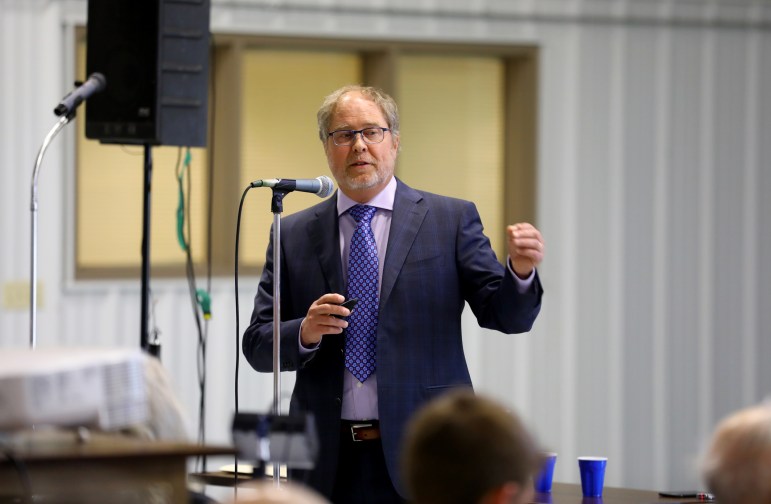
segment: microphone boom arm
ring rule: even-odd
[[[31,187],[31,202],[30,206],[31,216],[30,281],[30,349],[35,350],[37,341],[37,251],[38,207],[38,180],[44,154],[55,136],[68,124],[75,115],[74,110],[61,116],[46,136],[37,154],[32,176]]]

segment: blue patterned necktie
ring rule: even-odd
[[[348,281],[347,298],[357,298],[358,302],[348,319],[349,325],[346,332],[345,351],[345,366],[360,382],[364,382],[376,369],[376,337],[379,304],[378,283],[379,270],[376,243],[370,223],[376,211],[375,207],[363,205],[356,205],[348,211],[358,224],[351,239],[348,266]]]

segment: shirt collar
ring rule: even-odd
[[[395,194],[397,185],[396,177],[392,177],[388,184],[372,199],[364,204],[393,212],[393,206],[395,198]],[[337,190],[337,211],[339,216],[346,212],[352,207],[360,203],[353,200],[339,190]]]

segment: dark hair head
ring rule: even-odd
[[[406,433],[402,463],[404,478],[410,498],[416,503],[424,504],[474,503],[493,490],[513,481],[523,488],[529,485],[532,474],[539,468],[543,461],[534,441],[518,417],[505,409],[495,401],[475,395],[469,389],[449,393],[428,404],[410,421]]]

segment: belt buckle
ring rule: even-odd
[[[365,439],[357,439],[356,430],[362,428],[369,428],[373,427],[373,424],[369,423],[362,423],[358,424],[352,424],[350,427],[351,431],[352,439],[355,442],[360,442],[364,440]]]

